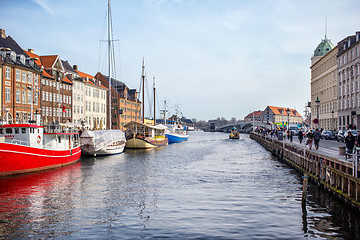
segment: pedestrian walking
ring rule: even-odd
[[[314,138],[315,148],[318,149],[319,147],[319,143],[321,138],[321,134],[319,130],[317,129],[316,129],[314,134]]]
[[[350,130],[349,132],[348,130],[347,135],[345,138],[346,148],[346,153],[348,154],[352,154],[356,139],[355,138],[352,134]]]
[[[307,141],[307,145],[309,145],[309,148],[311,151],[313,139],[314,138],[312,130],[310,130],[307,135],[308,140]]]
[[[298,137],[300,144],[302,144],[303,138],[303,133],[301,129],[300,130],[298,133]]]
[[[290,142],[292,142],[293,138],[293,131],[290,130]]]

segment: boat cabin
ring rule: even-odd
[[[38,147],[42,147],[43,145],[43,134],[44,130],[42,126],[40,126],[32,124],[6,124],[4,125],[0,125],[0,142],[4,142],[8,143],[17,144],[25,146]]]

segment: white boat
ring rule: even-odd
[[[80,137],[81,149],[85,155],[90,155],[94,156],[103,155],[112,155],[121,153],[124,151],[126,140],[124,132],[120,130],[112,130],[111,121],[109,121],[110,123],[109,129],[103,130],[84,130]],[[110,30],[110,25],[109,25],[108,29],[109,35],[108,43],[109,47],[108,49],[109,65],[109,89],[108,93],[109,99],[109,116],[112,117],[111,110],[111,78],[111,55],[111,46],[112,42]],[[110,8],[110,1],[108,1],[108,23],[110,24],[111,21]]]
[[[82,152],[87,155],[97,156],[106,155],[112,155],[121,153],[124,151],[126,140],[124,132],[120,130],[112,130],[96,130],[92,131],[86,130],[82,133],[80,138],[81,148]]]

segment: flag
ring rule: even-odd
[[[64,106],[63,104],[62,112],[66,112],[65,104]]]

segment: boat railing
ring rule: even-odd
[[[25,146],[31,146],[30,143],[31,142],[25,141],[14,139],[9,143],[13,144]]]

